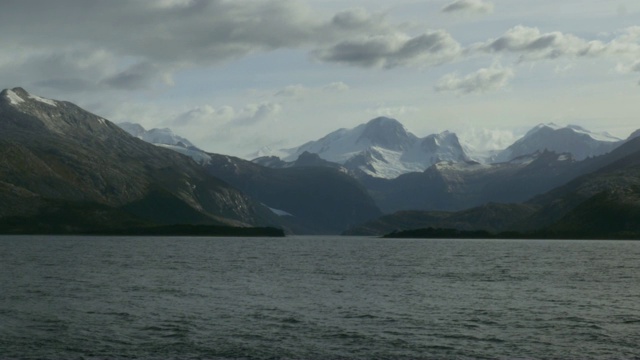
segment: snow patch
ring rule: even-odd
[[[8,89],[7,92],[6,96],[9,100],[12,105],[19,105],[19,104],[24,102],[25,100],[23,99],[17,94],[13,91]]]
[[[473,172],[486,171],[491,169],[494,167],[493,165],[477,163],[469,162],[457,162],[445,161],[434,164],[435,168],[441,171],[447,170],[451,171],[460,172],[466,172],[468,173]]]
[[[106,120],[102,118],[98,118],[98,122],[103,125],[106,125]]]
[[[56,102],[52,100],[40,97],[35,95],[29,94],[29,98],[45,104],[52,106],[57,107]]]
[[[401,152],[391,150],[376,146],[375,146],[370,149],[377,154],[381,155],[381,159],[374,157],[372,161],[368,164],[375,170],[373,171],[361,165],[360,170],[371,176],[381,178],[392,179],[409,172],[423,172],[428,166],[418,161],[403,161],[402,158],[405,155]],[[358,153],[347,154],[353,156],[357,155]]]
[[[568,128],[572,129],[576,133],[588,135],[590,137],[595,140],[607,142],[616,142],[621,141],[621,139],[613,136],[605,132],[592,132],[581,127],[573,125],[569,125]]]
[[[269,209],[270,210],[275,214],[282,217],[285,216],[293,216],[293,215],[283,210],[276,209],[274,208],[268,207]]]
[[[159,147],[166,148],[190,157],[196,162],[201,165],[205,165],[211,162],[211,158],[209,155],[204,152],[196,150],[189,149],[179,146],[175,145],[159,144],[153,144]]]

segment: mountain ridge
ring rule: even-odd
[[[607,133],[598,133],[592,132],[580,126],[576,125],[559,126],[553,123],[540,124],[529,130],[525,135],[490,159],[491,162],[502,162],[511,160],[519,156],[530,154],[536,151],[547,150],[559,153],[571,153],[575,159],[582,160],[588,157],[601,155],[611,151],[624,142],[623,140],[612,136]]]
[[[424,138],[420,138],[411,133],[396,119],[385,117],[378,117],[350,129],[339,129],[326,135],[318,140],[308,142],[298,147],[286,150],[290,154],[282,159],[286,161],[294,161],[301,153],[308,152],[317,154],[323,159],[343,165],[352,172],[374,177],[387,178],[393,178],[405,173],[423,171],[430,166],[440,161],[468,161],[469,159],[455,134],[447,131],[439,134],[433,134]]]
[[[88,112],[69,102],[45,99],[30,94],[20,87],[0,91],[0,150],[3,155],[0,164],[0,199],[15,207],[6,207],[2,213],[5,219],[13,217],[32,217],[50,209],[58,209],[57,215],[49,218],[64,218],[72,222],[83,213],[72,210],[85,206],[96,217],[90,225],[77,221],[75,226],[125,227],[134,224],[171,224],[171,214],[180,217],[182,213],[169,204],[181,204],[180,209],[188,209],[195,223],[242,226],[257,225],[270,225],[274,219],[268,210],[223,181],[206,173],[195,163],[183,155],[147,143],[133,137],[108,120]],[[154,208],[163,210],[162,217],[153,216],[148,210]],[[100,213],[104,213],[109,220],[100,225]],[[141,201],[138,207],[133,209],[126,207]]]

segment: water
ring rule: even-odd
[[[0,358],[153,358],[272,358],[362,358],[640,358],[640,242],[606,241],[392,240],[359,238],[311,237],[272,239],[13,237],[0,237]]]

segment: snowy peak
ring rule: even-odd
[[[190,157],[199,164],[207,164],[212,158],[205,152],[194,145],[187,139],[177,135],[169,128],[155,128],[147,130],[139,124],[127,122],[117,124],[119,127],[131,135],[146,142],[175,151]]]
[[[451,149],[461,149],[462,147],[456,134],[446,131],[439,134],[433,134],[426,137],[421,141],[421,146],[423,150],[430,152],[435,152],[440,150],[444,147]]]
[[[570,125],[563,127],[553,123],[538,125],[526,133],[524,137],[520,139],[506,149],[497,154],[492,160],[495,162],[505,162],[518,157],[540,151],[548,150],[558,153],[569,153],[573,155],[575,159],[582,160],[588,157],[593,156],[601,155],[610,151],[620,144],[622,140],[611,135],[605,132],[600,133],[596,132],[592,132],[580,126],[574,125]]]
[[[405,151],[409,149],[417,140],[416,136],[408,132],[404,126],[397,120],[385,117],[378,117],[363,125],[362,131],[357,141],[359,143],[363,143],[369,146],[375,146],[390,150]]]
[[[34,95],[28,93],[27,91],[20,87],[18,87],[11,89],[6,89],[0,92],[0,98],[12,105],[20,108],[23,104],[27,104],[33,101],[53,107],[56,107],[57,105],[56,101],[49,99],[44,98]]]
[[[157,145],[169,145],[178,146],[186,148],[192,148],[196,150],[199,150],[188,140],[175,134],[170,128],[154,128],[147,131],[145,128],[138,124],[127,122],[116,124],[131,135],[147,142]]]
[[[317,154],[323,159],[344,165],[349,170],[375,177],[386,178],[394,178],[407,172],[421,172],[437,162],[444,161],[456,162],[469,160],[456,135],[447,131],[440,134],[430,135],[424,138],[419,138],[410,132],[397,120],[385,117],[379,117],[351,129],[339,129],[316,141],[312,141],[297,148],[289,150],[289,155],[284,160],[293,161],[301,154],[305,152]]]
[[[116,128],[114,124],[71,103],[43,98],[29,93],[21,87],[6,89],[0,92],[0,109],[13,114],[4,120],[12,123],[16,126],[27,128],[39,127],[63,136],[73,136],[104,137],[109,135]]]
[[[592,132],[581,126],[569,124],[569,125],[563,127],[552,122],[546,124],[542,123],[536,126],[529,131],[525,134],[524,138],[535,135],[537,133],[542,132],[548,134],[554,132],[561,132],[570,133],[587,136],[598,141],[602,141],[617,142],[622,140],[613,136],[606,132]]]

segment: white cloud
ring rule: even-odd
[[[287,97],[298,97],[302,96],[309,91],[309,89],[299,84],[295,84],[297,85],[291,85],[287,86],[283,89],[276,92],[274,96]]]
[[[275,92],[274,96],[278,97],[291,98],[301,98],[310,96],[316,98],[320,92],[331,93],[339,93],[344,92],[349,90],[351,88],[345,83],[340,81],[338,82],[334,82],[323,86],[317,87],[310,87],[304,86],[300,84],[290,85],[287,86],[282,89]]]
[[[489,129],[479,128],[475,126],[465,126],[463,130],[458,133],[461,139],[465,144],[473,149],[473,150],[481,152],[492,151],[505,149],[521,137],[506,129]]]
[[[323,90],[327,92],[342,92],[347,91],[350,89],[349,85],[343,82],[339,81],[340,82],[334,82],[323,87]]]
[[[493,3],[480,0],[458,0],[449,4],[442,8],[442,12],[449,13],[456,13],[460,12],[469,13],[489,13],[493,11],[494,7]]]
[[[384,116],[394,118],[398,118],[410,113],[414,113],[419,111],[419,108],[414,106],[380,106],[372,109],[367,109],[367,113],[371,114],[373,116]]]
[[[279,103],[267,102],[256,103],[248,104],[240,108],[235,108],[231,106],[223,106],[216,108],[209,105],[199,106],[193,108],[169,119],[164,124],[177,127],[191,127],[195,128],[202,127],[234,127],[251,125],[277,115],[282,111],[282,107]]]
[[[635,27],[627,29],[623,34],[607,43],[599,40],[586,40],[571,34],[566,34],[558,31],[545,33],[534,27],[516,26],[509,30],[500,37],[481,44],[477,44],[469,48],[466,52],[480,51],[488,53],[500,53],[504,52],[520,54],[520,60],[553,59],[563,57],[593,57],[617,54],[640,55],[640,45],[636,41],[640,33]]]
[[[493,67],[481,69],[464,77],[454,74],[450,74],[446,75],[440,79],[434,89],[440,92],[448,91],[452,91],[465,94],[491,91],[500,89],[506,86],[513,77],[514,73],[512,69],[499,66],[491,66]]]

